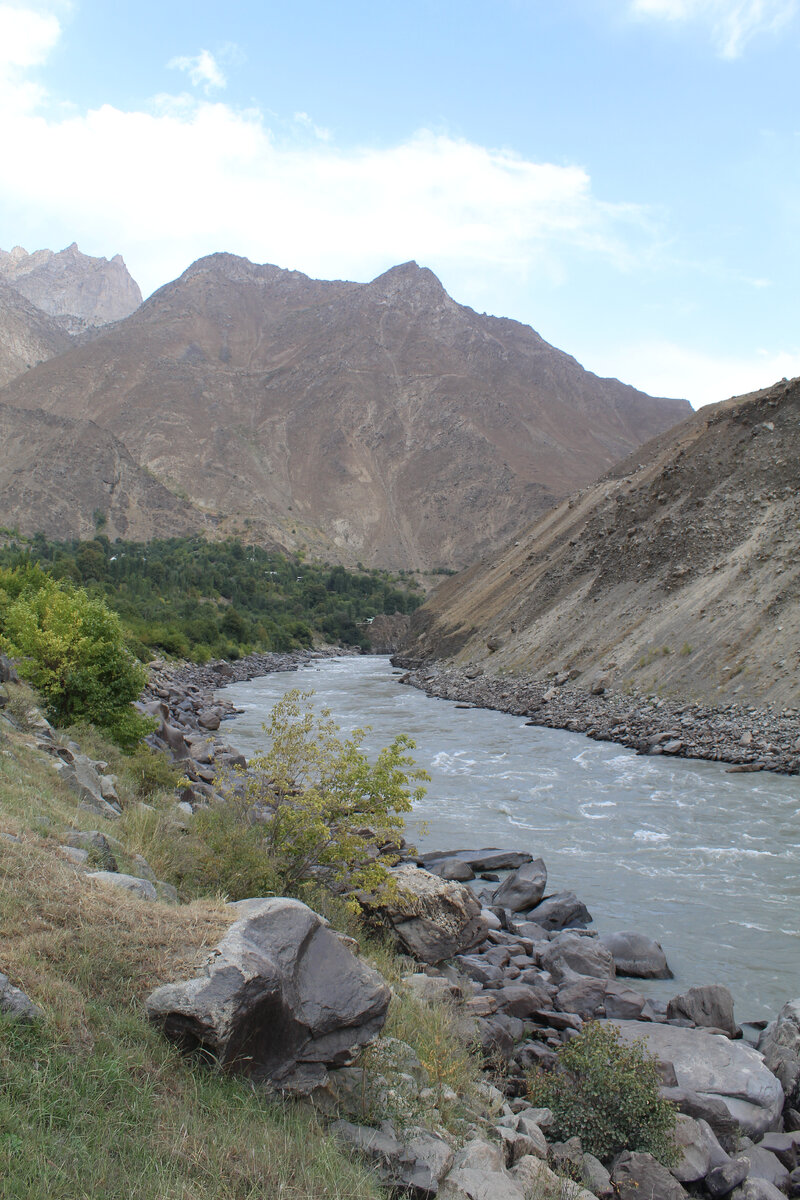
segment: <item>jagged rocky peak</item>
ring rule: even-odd
[[[9,253],[0,249],[0,277],[45,313],[58,319],[69,332],[79,332],[83,328],[100,326],[128,317],[142,302],[140,289],[129,273],[121,255],[117,254],[110,259],[83,254],[75,242],[58,253],[45,248],[31,253],[16,245]]]
[[[441,306],[447,304],[458,307],[448,295],[437,276],[429,268],[421,267],[413,260],[389,269],[374,279],[369,286],[370,292],[379,294],[385,301],[393,303],[406,303]]]

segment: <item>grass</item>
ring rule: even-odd
[[[376,1200],[385,1194],[373,1175],[326,1134],[320,1116],[298,1103],[277,1103],[264,1092],[184,1058],[144,1019],[143,1000],[156,985],[193,974],[234,917],[221,896],[197,894],[198,835],[175,820],[175,790],[146,790],[137,767],[91,730],[74,731],[90,756],[106,760],[118,777],[124,815],[113,821],[79,809],[77,799],[58,778],[50,755],[35,748],[35,698],[25,687],[11,687],[14,726],[0,718],[0,831],[20,840],[0,839],[0,969],[40,1007],[44,1019],[30,1027],[0,1019],[0,1195],[20,1200],[153,1200]],[[416,966],[366,930],[342,901],[318,892],[304,897],[337,928],[358,938],[362,955],[379,969],[395,991],[384,1034],[409,1043],[431,1083],[426,1092],[412,1086],[392,1109],[404,1086],[402,1061],[393,1065],[390,1041],[363,1055],[365,1093],[371,1087],[378,1104],[350,1116],[375,1123],[394,1116],[402,1123],[434,1123],[444,1130],[459,1130],[469,1115],[449,1089],[468,1097],[480,1077],[478,1060],[456,1031],[450,1006],[428,1003],[400,987],[400,978]],[[69,829],[98,829],[124,844],[114,852],[123,871],[137,853],[145,856],[159,878],[180,885],[188,902],[177,907],[146,902],[88,879],[59,854],[59,845]]]

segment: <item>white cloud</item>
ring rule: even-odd
[[[167,65],[171,68],[180,70],[188,74],[193,86],[202,87],[205,94],[210,94],[211,90],[224,88],[227,82],[226,78],[213,55],[203,48],[197,56],[181,56],[173,58]]]
[[[110,105],[66,117],[50,118],[35,101],[0,111],[5,161],[25,161],[25,172],[5,172],[0,180],[0,215],[15,240],[36,244],[77,241],[89,253],[122,251],[145,292],[175,276],[197,256],[223,249],[330,277],[368,278],[396,262],[413,257],[456,280],[488,266],[500,277],[517,282],[537,273],[558,280],[573,252],[599,256],[626,270],[637,261],[649,236],[645,214],[635,206],[603,203],[593,194],[590,178],[582,168],[529,161],[514,154],[425,129],[390,147],[338,148],[303,113],[271,130],[262,113],[185,95],[159,97],[147,111],[124,111]],[[210,79],[212,70],[198,67]]]
[[[43,89],[36,83],[26,77],[26,71],[43,63],[58,40],[60,33],[60,23],[55,15],[34,10],[0,3],[0,117],[30,110],[44,97]]]
[[[675,22],[684,21],[697,21],[709,27],[714,45],[722,57],[732,59],[740,56],[747,42],[757,34],[777,31],[796,15],[798,0],[631,0],[632,11],[637,15],[664,19]]]
[[[596,373],[612,374],[653,395],[687,398],[695,408],[769,386],[784,377],[791,378],[800,375],[800,348],[788,350],[759,350],[752,354],[735,356],[702,352],[668,341],[645,341],[634,344],[609,346],[599,364],[596,358],[589,364]]]

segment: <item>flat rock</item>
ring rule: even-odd
[[[513,850],[490,848],[477,850],[454,850],[438,852],[434,852],[420,856],[419,861],[424,865],[446,858],[456,858],[468,864],[476,874],[484,871],[507,870],[514,870],[526,863],[533,862],[533,857],[530,853]]]

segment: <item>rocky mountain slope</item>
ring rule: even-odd
[[[141,293],[119,254],[110,259],[84,255],[74,243],[57,253],[45,248],[29,254],[19,245],[9,252],[0,250],[0,279],[11,285],[24,297],[48,315],[60,319],[68,333],[99,326],[128,317],[142,302]]]
[[[349,563],[423,568],[461,567],[578,485],[586,484],[653,434],[669,427],[691,410],[684,401],[656,400],[614,380],[599,379],[518,322],[479,315],[449,298],[434,274],[411,263],[392,269],[369,284],[327,282],[222,253],[200,260],[126,319],[13,382],[0,398],[7,404],[95,422],[124,443],[136,461],[177,495],[188,498],[200,521],[212,513],[223,528]],[[41,526],[42,513],[32,506],[24,524],[30,531]]]
[[[36,365],[67,349],[71,342],[70,337],[58,322],[33,304],[12,287],[0,280],[0,387]]]
[[[599,686],[761,704],[800,704],[800,379],[700,410],[672,431],[650,442],[612,473],[559,505],[499,553],[444,584],[415,617],[405,652],[413,658],[451,659],[494,675],[554,676],[559,684],[574,678],[577,687]]]
[[[35,410],[18,410],[0,403],[0,524],[26,532],[42,531],[48,538],[92,537],[99,523],[112,539],[117,536],[138,539],[185,534],[201,527],[198,515],[137,465],[125,447],[109,433],[93,423]]]

